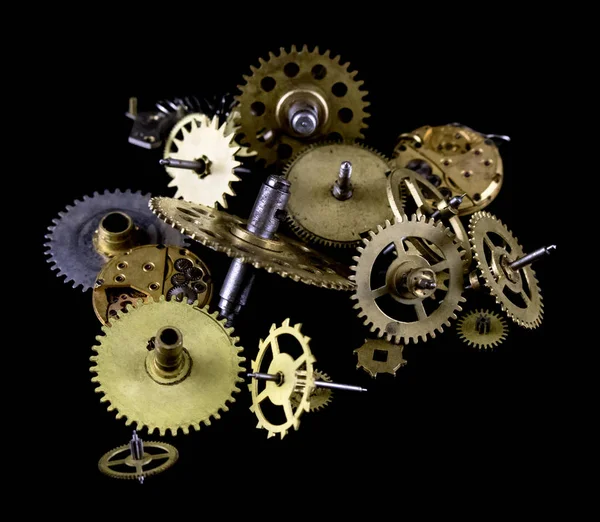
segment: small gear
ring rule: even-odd
[[[310,408],[310,412],[321,410],[331,402],[333,394],[332,390],[328,388],[315,387],[309,396]],[[294,408],[298,408],[302,399],[302,393],[299,391],[293,393],[290,399]],[[314,380],[326,381],[327,382],[332,382],[331,378],[326,374],[315,369],[314,376]]]
[[[260,341],[256,359],[252,361],[252,371],[256,373],[267,372],[273,375],[281,375],[281,382],[268,381],[264,383],[264,388],[260,392],[261,381],[254,378],[249,386],[252,397],[251,411],[255,413],[258,419],[257,427],[268,430],[268,438],[273,437],[277,432],[283,440],[290,428],[298,429],[300,424],[300,418],[303,413],[310,411],[310,397],[314,387],[314,371],[313,364],[316,360],[310,351],[309,344],[310,338],[304,335],[300,331],[301,324],[290,326],[290,320],[286,319],[280,327],[273,324],[266,339]],[[280,423],[271,422],[264,411],[266,398],[272,404],[283,409],[285,420]],[[301,354],[295,357],[286,351],[284,345],[279,343],[278,338],[283,335],[290,336],[295,340],[294,347]],[[272,360],[267,370],[263,364],[266,359]],[[295,394],[296,407],[294,410],[292,398]]]
[[[95,192],[92,197],[84,196],[82,201],[76,200],[72,206],[68,205],[65,211],[61,212],[48,229],[50,233],[45,236],[48,242],[43,246],[47,247],[46,255],[50,256],[48,260],[59,277],[65,276],[65,282],[73,282],[74,289],[81,285],[83,292],[93,287],[100,270],[110,257],[100,254],[97,247],[98,230],[116,235],[118,240],[123,240],[126,232],[116,230],[123,225],[134,237],[127,235],[129,240],[123,242],[123,252],[139,244],[166,244],[176,246],[184,246],[184,238],[171,228],[156,218],[148,208],[150,195],[128,190],[122,192],[118,189],[114,192],[106,191],[101,194]]]
[[[245,227],[246,222],[239,218],[202,205],[178,200],[171,198],[158,197],[151,200],[150,207],[155,214],[176,229],[208,247],[225,253],[230,257],[237,258],[256,267],[311,285],[338,290],[349,290],[355,285],[347,279],[348,272],[345,266],[327,258],[314,250],[299,242],[281,235],[276,235],[270,240],[261,238],[247,231]]]
[[[374,150],[360,144],[342,143],[326,143],[309,146],[305,149],[285,167],[283,174],[291,182],[292,189],[287,208],[290,227],[302,239],[328,246],[339,247],[357,247],[362,235],[394,215],[385,197],[389,172],[388,160]],[[351,165],[350,182],[352,186],[351,195],[344,199],[334,196],[332,189],[340,173],[340,165],[348,161]]]
[[[180,272],[179,272],[172,275],[171,280],[170,280],[173,286],[181,286],[186,284],[188,280],[185,274]]]
[[[135,306],[139,299],[143,299],[147,294],[130,289],[125,289],[117,288],[112,291],[107,292],[107,300],[109,304],[106,313],[106,319],[118,317],[118,313],[127,313],[127,305]]]
[[[482,277],[484,284],[490,291],[496,301],[511,319],[519,325],[530,329],[537,328],[541,323],[543,315],[543,302],[537,279],[531,266],[527,266],[514,270],[509,267],[511,263],[524,255],[523,250],[517,240],[503,223],[493,215],[488,212],[476,212],[471,217],[469,225],[469,235],[478,270]]]
[[[395,376],[398,369],[407,364],[407,362],[403,357],[404,346],[390,343],[380,339],[367,339],[363,345],[354,351],[357,355],[357,369],[362,368],[374,378],[381,373],[388,373]]]
[[[457,331],[461,339],[469,345],[482,349],[492,348],[499,345],[506,339],[508,332],[506,321],[494,312],[482,309],[473,311],[460,318],[457,324]]]
[[[251,66],[251,76],[242,76],[246,84],[238,86],[241,94],[237,95],[240,131],[245,144],[269,165],[279,161],[287,161],[307,145],[323,138],[331,140],[347,139],[351,140],[363,138],[362,131],[368,126],[363,122],[368,116],[364,109],[370,104],[363,99],[368,93],[360,88],[364,82],[355,80],[356,72],[348,72],[349,63],[341,64],[339,56],[332,58],[329,51],[320,54],[318,47],[310,51],[306,45],[299,50],[293,45],[289,52],[282,47],[278,56],[271,52],[267,61],[259,57],[260,67]]]
[[[168,301],[175,300],[181,302],[185,300],[188,304],[192,304],[197,300],[197,295],[195,291],[190,287],[186,285],[181,286],[175,286],[168,291],[166,295],[166,300]]]
[[[370,239],[363,239],[365,247],[358,247],[359,255],[353,258],[358,263],[352,267],[355,273],[351,278],[356,282],[355,293],[350,297],[358,302],[353,307],[359,310],[359,317],[364,317],[364,324],[371,325],[371,331],[391,342],[407,344],[411,340],[416,343],[421,339],[426,342],[428,336],[435,337],[436,330],[442,333],[444,325],[450,326],[450,319],[456,319],[456,312],[461,310],[460,303],[466,301],[461,295],[463,288],[463,272],[458,243],[454,239],[454,235],[440,223],[413,215],[412,220],[403,215],[392,223],[386,221],[385,228],[378,225],[378,232],[370,232]],[[415,241],[431,243],[439,255],[432,251],[431,256],[422,256],[406,245]]]
[[[181,272],[185,272],[187,269],[192,267],[193,265],[192,261],[188,259],[184,258],[178,258],[174,263],[174,267],[176,271]]]
[[[175,436],[180,428],[186,435],[191,427],[199,430],[202,422],[210,426],[211,418],[220,419],[220,411],[228,411],[227,403],[236,401],[232,394],[240,391],[236,384],[244,380],[238,375],[243,369],[241,364],[245,359],[238,354],[243,350],[237,344],[238,338],[232,336],[233,328],[225,328],[225,321],[217,319],[217,313],[210,314],[207,309],[174,301],[166,301],[161,297],[160,301],[129,307],[127,312],[109,326],[102,326],[103,336],[97,336],[98,345],[91,347],[97,353],[89,359],[94,363],[89,371],[96,374],[91,381],[99,385],[94,391],[104,394],[100,401],[109,403],[108,411],[117,410],[117,418],[127,417],[126,425],[136,422],[138,430],[145,426],[151,434],[157,428],[162,436],[168,431]],[[154,337],[154,343],[148,343]]]
[[[233,141],[233,135],[225,135],[225,124],[219,127],[218,117],[209,118],[198,113],[188,115],[179,121],[173,128],[165,144],[164,158],[200,162],[202,170],[192,170],[167,166],[166,170],[172,178],[169,187],[178,187],[174,197],[204,204],[211,207],[218,203],[227,209],[226,195],[234,196],[235,192],[231,189],[231,184],[241,179],[236,175],[235,170],[241,163],[234,158],[240,149]]]
[[[200,268],[196,266],[192,266],[185,270],[185,274],[188,279],[188,280],[193,282],[198,281],[202,279],[204,275],[204,271]]]

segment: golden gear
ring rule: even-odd
[[[403,357],[404,346],[390,343],[380,339],[367,339],[363,345],[354,351],[357,355],[357,369],[362,368],[374,378],[381,373],[388,373],[395,376],[398,369],[407,364],[407,362]]]
[[[136,460],[130,453],[130,445],[122,445],[108,452],[102,456],[98,463],[98,467],[101,472],[111,477],[121,479],[139,479],[154,475],[166,470],[173,466],[178,459],[179,454],[176,448],[169,444],[162,442],[154,442],[144,442],[144,450],[152,448],[152,453],[144,451],[142,459]],[[134,471],[118,471],[125,466],[136,469]]]
[[[323,138],[333,140],[351,140],[363,138],[362,130],[368,127],[363,120],[369,116],[364,110],[370,103],[362,99],[369,93],[361,88],[363,82],[354,80],[357,71],[348,72],[349,63],[341,64],[339,55],[331,59],[329,50],[320,55],[318,47],[310,52],[306,45],[299,50],[293,45],[289,53],[282,47],[278,56],[270,52],[268,61],[259,57],[259,68],[251,66],[252,76],[243,75],[246,84],[238,86],[241,94],[237,95],[240,128],[243,135],[243,141],[269,165],[279,161],[286,161],[307,145]],[[316,127],[307,138],[293,130],[289,113],[298,107],[302,107],[316,116]]]
[[[310,398],[314,387],[314,371],[313,364],[316,360],[310,351],[309,344],[310,338],[303,335],[300,331],[301,324],[291,325],[288,317],[279,328],[274,324],[270,327],[269,336],[264,340],[260,340],[258,353],[256,359],[252,361],[252,371],[256,373],[266,372],[273,375],[281,375],[281,382],[267,381],[263,390],[259,392],[259,380],[254,378],[249,386],[252,397],[252,405],[250,409],[258,418],[257,428],[267,429],[269,438],[279,433],[282,440],[292,426],[297,431],[300,424],[300,418],[303,413],[310,411]],[[268,398],[272,404],[282,408],[285,415],[285,421],[280,424],[275,424],[269,421],[261,405]],[[300,356],[295,358],[280,347],[278,337],[282,335],[290,335],[295,339],[302,352]],[[263,366],[263,362],[268,353],[272,360],[267,370]],[[293,395],[297,406],[293,408]]]
[[[202,159],[206,164],[204,172],[200,173],[193,170],[171,167],[166,167],[168,174],[173,178],[168,186],[178,188],[175,197],[204,204],[213,208],[218,203],[227,209],[226,194],[234,197],[235,193],[231,187],[232,183],[240,180],[234,170],[242,164],[234,158],[241,149],[233,140],[233,134],[229,135],[225,133],[226,123],[219,128],[219,119],[217,115],[211,119],[201,113],[194,113],[186,116],[174,126],[165,144],[164,159],[178,159],[192,161]]]
[[[446,198],[458,195],[467,194],[459,208],[459,216],[468,215],[489,205],[495,198],[501,189],[503,178],[503,163],[497,147],[492,140],[467,127],[459,125],[445,125],[436,127],[426,126],[417,129],[411,133],[401,135],[393,154],[396,167],[405,167],[416,161],[425,161],[431,169],[431,175],[440,179],[439,189]]]
[[[459,303],[466,301],[461,295],[463,288],[463,271],[459,248],[452,233],[440,223],[413,215],[412,220],[403,215],[392,224],[386,220],[385,228],[378,225],[378,232],[370,232],[371,239],[363,239],[365,247],[358,247],[359,255],[352,258],[358,263],[351,268],[356,273],[350,277],[356,282],[355,293],[350,297],[358,302],[353,307],[359,310],[359,317],[364,317],[364,325],[371,325],[371,331],[391,342],[406,344],[411,340],[416,343],[421,339],[426,342],[428,335],[434,338],[436,330],[442,333],[444,325],[450,326],[450,319],[456,319],[456,312],[461,310]],[[414,242],[431,244],[439,252],[439,256],[432,251],[430,258],[417,253],[406,244]]]
[[[502,343],[506,339],[508,332],[506,321],[494,312],[482,309],[473,311],[461,317],[457,324],[457,330],[461,339],[469,345],[482,349],[492,348]]]
[[[128,307],[127,314],[119,314],[119,319],[102,328],[104,335],[96,337],[100,344],[91,348],[98,353],[89,359],[95,363],[89,370],[97,374],[91,380],[99,385],[94,391],[104,394],[100,402],[109,402],[108,411],[117,410],[117,418],[127,417],[126,426],[135,421],[139,429],[146,426],[150,434],[157,428],[162,436],[169,430],[176,436],[180,428],[187,435],[190,426],[199,431],[201,421],[210,426],[211,418],[220,419],[220,410],[228,412],[227,402],[235,402],[233,394],[240,391],[236,384],[244,380],[238,375],[243,369],[241,364],[245,359],[238,355],[243,349],[237,345],[239,339],[232,336],[233,328],[225,328],[225,322],[217,319],[217,313],[210,314],[207,309],[173,300],[166,302],[162,296],[159,301],[145,304],[139,301],[137,307]]]
[[[137,298],[159,300],[160,296],[166,296],[173,286],[172,277],[177,274],[183,275],[186,281],[183,285],[188,286],[192,284],[188,276],[176,269],[175,263],[180,259],[187,260],[190,267],[195,267],[197,274],[201,274],[200,283],[194,282],[195,289],[191,292],[200,307],[208,304],[212,295],[213,285],[209,269],[203,261],[190,251],[181,247],[158,245],[148,245],[135,248],[123,254],[115,256],[110,262],[106,264],[98,275],[92,296],[94,311],[101,322],[106,325],[110,318],[116,318],[118,311],[126,311],[126,304],[135,305]]]
[[[165,197],[156,197],[151,200],[149,205],[152,211],[164,221],[184,234],[214,250],[226,253],[230,257],[239,258],[241,261],[291,279],[315,286],[338,290],[349,290],[355,285],[347,279],[348,272],[345,266],[327,258],[314,250],[299,242],[278,234],[271,240],[261,238],[246,231],[244,220],[205,206]]]
[[[477,267],[483,279],[484,284],[495,298],[497,302],[510,318],[519,325],[531,329],[536,328],[541,324],[543,313],[543,301],[537,279],[531,266],[526,266],[513,271],[508,265],[524,255],[523,250],[517,240],[503,223],[489,212],[477,212],[470,218],[469,233],[474,257],[477,263]]]
[[[226,120],[224,133],[226,136],[233,135],[235,143],[241,147],[234,156],[244,158],[257,156],[256,151],[252,151],[247,147],[239,144],[243,136],[241,134],[240,128],[237,123],[240,117],[239,111],[236,105],[228,115]]]
[[[396,217],[407,214],[405,210],[407,192],[416,205],[416,214],[429,217],[437,210],[442,210],[449,207],[448,203],[434,185],[430,183],[422,176],[407,168],[399,168],[394,170],[388,178],[387,189],[388,198],[393,212]],[[454,233],[461,246],[461,253],[465,274],[469,271],[472,261],[471,249],[468,235],[458,215],[453,215],[445,220]]]
[[[290,227],[300,238],[313,242],[335,247],[357,247],[362,235],[393,216],[392,212],[385,196],[389,171],[388,160],[374,150],[359,144],[341,143],[327,143],[309,146],[287,165],[282,174],[291,182],[292,189],[287,208]],[[339,200],[332,194],[332,188],[339,176],[340,166],[345,160],[352,164],[351,182],[352,186],[352,196],[347,199]]]
[[[322,409],[331,402],[333,394],[332,390],[328,388],[315,387],[309,396],[310,408],[310,412],[313,412]],[[302,393],[298,391],[293,393],[290,399],[294,408],[298,408],[302,398]],[[332,382],[331,378],[326,374],[315,369],[314,376],[314,380],[326,381],[327,382]]]

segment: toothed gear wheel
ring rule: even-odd
[[[410,342],[426,341],[428,336],[434,339],[436,330],[441,333],[444,325],[450,326],[450,319],[457,319],[456,312],[461,310],[459,303],[466,301],[461,295],[463,288],[463,272],[459,246],[451,232],[440,223],[413,215],[410,220],[405,216],[396,219],[393,224],[386,220],[385,227],[378,226],[378,232],[370,232],[370,239],[363,239],[364,247],[358,247],[359,255],[353,258],[358,263],[352,267],[355,273],[351,278],[356,282],[356,289],[351,298],[357,301],[354,307],[359,310],[359,317],[364,317],[364,324],[371,325],[371,331],[377,333],[378,337],[385,336],[388,341],[403,344]],[[423,257],[408,245],[413,242],[426,242],[435,247],[440,256]]]
[[[331,402],[333,394],[332,390],[328,388],[321,388],[315,386],[309,397],[310,407],[310,412],[318,411],[326,407]],[[315,369],[314,376],[314,380],[318,380],[328,382],[332,382],[331,378],[326,374]],[[294,392],[291,398],[292,405],[297,409],[302,399],[302,392]]]
[[[239,355],[243,349],[237,345],[239,339],[232,336],[234,328],[225,328],[225,320],[219,320],[217,313],[210,314],[207,308],[173,301],[165,301],[162,296],[159,301],[144,304],[140,300],[136,307],[128,307],[127,314],[119,314],[118,320],[111,320],[110,325],[101,327],[104,335],[96,338],[99,344],[91,348],[98,354],[89,358],[94,363],[89,371],[96,374],[91,381],[99,384],[95,391],[103,394],[100,402],[107,402],[109,411],[116,410],[118,419],[125,417],[127,426],[136,423],[138,431],[145,426],[150,434],[157,429],[162,437],[168,431],[177,436],[179,428],[188,435],[190,426],[199,431],[201,423],[211,425],[211,419],[220,419],[220,411],[228,411],[228,403],[236,401],[232,394],[240,391],[236,384],[244,380],[238,375],[244,368],[240,365],[245,359]],[[170,382],[151,375],[148,367],[152,350],[148,350],[149,341],[164,327],[177,328],[183,335],[185,373]]]
[[[164,442],[144,441],[143,445],[144,449],[144,453],[141,459],[137,460],[133,458],[129,444],[120,446],[108,452],[102,456],[98,463],[99,470],[104,474],[113,478],[122,479],[138,479],[155,475],[168,469],[173,466],[178,459],[179,454],[177,449],[173,446]],[[121,471],[128,468],[132,468],[132,471]]]
[[[299,51],[294,45],[289,52],[282,47],[278,56],[270,52],[268,61],[259,57],[259,68],[251,66],[251,76],[244,75],[245,84],[238,86],[241,94],[237,96],[240,126],[244,142],[269,165],[279,161],[286,161],[307,145],[321,139],[340,140],[351,140],[364,138],[362,132],[367,126],[364,122],[368,115],[365,110],[369,103],[363,99],[368,93],[360,88],[364,82],[354,80],[357,73],[348,71],[349,63],[341,64],[339,56],[330,57],[330,51],[320,54],[318,47],[310,51],[306,45]],[[317,113],[319,122],[314,132],[307,138],[294,132],[289,122],[288,111],[295,104],[307,105],[312,113]]]
[[[144,240],[142,244],[164,244],[176,246],[185,246],[184,238],[176,231],[156,218],[148,208],[151,194],[142,194],[138,191],[133,193],[129,190],[122,192],[118,189],[114,192],[106,191],[101,194],[95,192],[92,197],[84,196],[83,201],[77,200],[71,205],[67,205],[66,210],[58,213],[58,218],[53,219],[53,225],[48,227],[49,233],[44,237],[49,241],[43,246],[47,247],[46,255],[50,256],[48,262],[53,265],[50,269],[58,271],[58,277],[65,276],[65,283],[72,282],[74,288],[81,286],[84,292],[92,288],[101,269],[108,259],[97,252],[94,246],[93,237],[103,217],[112,212],[120,212],[128,214],[143,234],[137,237]]]
[[[502,343],[506,339],[508,332],[506,321],[493,311],[481,309],[470,312],[459,319],[456,326],[457,332],[462,341],[466,342],[469,346],[473,346],[480,349],[486,349],[495,347]]]
[[[175,125],[170,133],[165,145],[164,158],[178,159],[191,161],[201,159],[206,163],[205,172],[199,173],[193,170],[171,167],[166,167],[168,174],[173,178],[168,186],[178,188],[174,198],[182,198],[186,200],[200,203],[213,207],[218,203],[227,209],[226,195],[235,196],[231,183],[241,180],[234,171],[242,164],[234,158],[241,148],[233,140],[233,134],[225,135],[226,124],[219,126],[219,118],[216,116],[211,119],[202,114],[196,113],[186,116]]]
[[[293,280],[316,286],[337,290],[350,290],[355,285],[346,278],[349,274],[345,266],[328,258],[299,242],[279,234],[270,240],[261,238],[246,231],[244,220],[205,206],[171,198],[157,197],[150,200],[150,209],[163,220],[182,233],[214,250],[226,253],[229,257],[238,258],[243,262]]]
[[[354,351],[357,355],[357,369],[361,368],[374,378],[379,374],[384,373],[388,373],[395,376],[398,369],[407,364],[407,362],[403,357],[404,346],[390,343],[380,339],[367,339],[363,345]]]
[[[292,185],[291,195],[287,207],[289,225],[296,235],[307,241],[335,247],[357,247],[362,235],[393,216],[392,210],[386,196],[387,180],[390,170],[387,159],[374,150],[360,144],[340,143],[328,143],[309,146],[287,165],[283,173]],[[341,164],[346,161],[351,162],[352,170],[350,181],[352,185],[352,197],[339,201],[332,193],[332,188],[338,178]]]
[[[469,225],[469,235],[478,270],[485,285],[506,314],[517,324],[525,328],[532,329],[540,326],[543,315],[543,302],[537,279],[531,266],[526,266],[514,271],[508,265],[525,254],[516,239],[508,229],[497,217],[486,211],[479,211],[472,215]]]
[[[252,398],[252,405],[250,409],[258,418],[257,428],[268,430],[268,439],[278,433],[283,440],[290,427],[298,430],[300,423],[300,418],[303,413],[310,411],[310,397],[314,387],[314,370],[313,365],[316,360],[310,351],[309,344],[310,338],[302,334],[300,330],[302,324],[290,325],[290,320],[286,319],[279,328],[274,323],[270,329],[268,337],[264,340],[260,340],[258,353],[256,359],[252,361],[252,371],[256,373],[267,373],[281,376],[281,382],[269,381],[264,382],[254,378],[249,386]],[[278,424],[270,421],[263,410],[263,403],[266,399],[283,410],[286,420]],[[285,351],[288,344],[280,346],[277,338],[282,335],[289,335],[297,341],[294,354],[300,352],[299,356],[295,357]],[[267,369],[263,363],[267,357],[271,361]],[[264,387],[259,393],[259,388],[263,383]],[[294,410],[293,401],[294,399],[297,405]]]

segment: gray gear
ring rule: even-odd
[[[123,193],[117,188],[114,193],[107,190],[102,195],[95,191],[92,197],[84,195],[83,200],[76,200],[73,205],[67,205],[65,211],[59,212],[58,217],[53,220],[53,225],[48,227],[49,233],[44,237],[49,241],[43,246],[47,247],[46,255],[50,256],[47,260],[57,272],[58,277],[65,276],[65,283],[72,281],[74,289],[81,285],[84,292],[93,287],[96,277],[107,260],[96,252],[93,243],[93,235],[103,216],[113,211],[122,211],[128,214],[136,225],[145,233],[145,244],[162,244],[176,246],[185,246],[184,236],[160,220],[149,210],[148,205],[151,195],[127,190]]]

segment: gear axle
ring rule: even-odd
[[[318,388],[331,389],[360,392],[365,392],[368,390],[359,386],[335,383],[322,380],[318,380],[314,379],[314,385]],[[278,387],[284,384],[284,377],[282,373],[275,374],[261,373],[248,373],[247,376],[254,379],[258,379],[267,381],[276,382]]]

